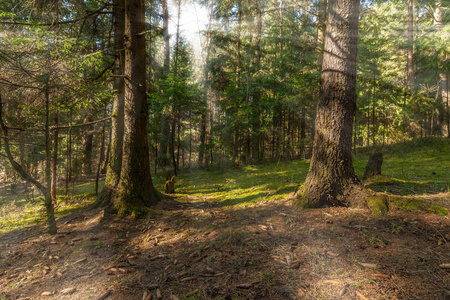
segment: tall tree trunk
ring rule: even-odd
[[[407,74],[408,86],[412,92],[414,89],[414,75],[413,54],[413,35],[414,33],[413,28],[414,24],[413,23],[414,17],[413,10],[414,4],[413,0],[408,0],[408,24],[407,39],[408,43],[407,54]]]
[[[445,118],[445,109],[444,107],[445,103],[448,103],[448,93],[447,76],[448,76],[445,72],[439,73],[439,85],[438,94],[436,97],[436,120],[435,125],[433,129],[433,134],[435,135],[442,136],[443,132],[442,128]],[[436,3],[436,7],[434,13],[434,25],[437,32],[441,31],[443,27],[443,19],[444,9],[442,6],[442,0],[438,0]]]
[[[57,202],[56,194],[57,190],[57,171],[58,149],[58,141],[59,131],[57,127],[59,122],[59,113],[56,109],[54,117],[54,124],[56,127],[53,132],[53,148],[52,167],[52,171],[51,190],[51,194],[53,202],[56,206]]]
[[[357,190],[362,193],[362,186],[355,174],[352,163],[352,136],[353,122],[356,106],[356,65],[358,30],[359,0],[330,0],[329,4],[326,36],[318,106],[317,107],[314,145],[311,162],[308,174],[302,190],[297,195],[297,205],[301,207],[320,207],[332,205],[354,205],[365,197],[356,197]]]
[[[145,11],[144,0],[127,0],[125,8],[125,90],[124,121],[126,125],[124,132],[122,166],[119,183],[113,205],[119,216],[129,214],[138,215],[146,212],[145,208],[155,204],[159,199],[153,185],[150,170],[147,127],[148,121],[148,108],[146,92],[146,75],[145,35],[141,33],[145,32]]]
[[[115,190],[121,176],[123,148],[124,122],[124,103],[125,99],[124,76],[124,64],[125,54],[124,45],[125,23],[125,0],[115,0],[114,5],[114,37],[115,61],[114,72],[116,76],[113,83],[116,93],[113,100],[111,120],[111,133],[108,162],[106,170],[106,177],[104,186],[95,204],[97,206],[106,206],[110,204]]]
[[[260,106],[260,102],[261,94],[258,81],[254,88],[256,89],[254,93],[251,105],[252,113],[251,121],[252,133],[252,153],[251,157],[254,162],[258,162],[261,160],[260,151],[260,135],[261,129]],[[256,21],[255,32],[253,42],[254,51],[255,55],[254,65],[254,73],[260,72],[261,64],[261,49],[262,21],[262,7],[261,0],[256,0]]]
[[[210,31],[212,27],[213,17],[213,12],[214,4],[215,0],[210,0],[209,7],[209,19],[208,26],[206,32],[206,42],[205,40],[206,47],[202,48],[203,80],[203,97],[201,113],[200,128],[200,141],[198,162],[199,166],[202,166],[209,161],[206,157],[206,143],[208,136],[208,119],[210,127],[209,125],[210,130],[209,135],[210,143],[212,140],[212,119],[213,115],[209,105],[210,101],[208,98],[208,92],[210,87],[209,80],[209,73],[207,65],[209,62],[210,52],[212,44],[211,39]],[[207,51],[203,51],[204,49]]]
[[[161,117],[161,131],[159,155],[159,164],[163,167],[169,165],[169,148],[168,144],[170,143],[170,119],[164,112]],[[168,0],[162,0],[161,2],[163,13],[163,26],[164,48],[164,56],[163,75],[168,77],[170,66],[170,46],[169,23]]]
[[[56,223],[54,215],[54,204],[52,200],[51,190],[50,188],[52,183],[51,172],[51,148],[50,125],[49,127],[50,119],[50,94],[48,85],[45,90],[45,103],[46,107],[45,132],[45,180],[47,187],[45,191],[44,200],[44,204],[46,211],[47,216],[48,230],[50,234],[56,234],[57,230]]]

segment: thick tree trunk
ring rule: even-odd
[[[124,45],[125,23],[125,0],[115,0],[114,5],[114,46],[116,55],[114,72],[116,76],[114,79],[114,87],[116,94],[113,100],[111,124],[111,133],[108,162],[106,170],[106,177],[104,186],[95,204],[97,206],[105,206],[110,204],[115,190],[120,178],[122,163],[123,140],[124,130],[124,101],[125,96],[124,83],[124,62],[125,56]]]
[[[327,28],[325,40],[323,64],[318,105],[316,115],[314,145],[309,172],[302,190],[297,195],[297,206],[315,208],[336,205],[356,205],[358,201],[364,199],[354,195],[358,192],[363,193],[360,182],[354,173],[351,154],[353,121],[356,107],[356,65],[358,30],[359,0],[332,0],[329,2]]]
[[[145,208],[154,204],[158,201],[158,196],[152,182],[150,168],[147,127],[148,121],[148,108],[146,92],[146,79],[145,35],[141,33],[145,32],[145,11],[144,0],[127,0],[125,8],[125,88],[124,123],[126,124],[124,132],[122,165],[120,179],[114,199],[113,208],[121,215],[131,214],[138,215],[146,212]]]

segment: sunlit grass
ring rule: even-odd
[[[209,202],[226,208],[251,206],[262,201],[276,201],[284,198],[298,189],[305,179],[309,168],[309,161],[296,160],[289,162],[267,163],[255,165],[209,171],[182,172],[175,180],[175,186],[176,196],[182,199]],[[388,146],[383,150],[384,158],[382,169],[383,175],[364,181],[370,189],[392,195],[391,200],[399,207],[406,210],[413,210],[417,209],[437,212],[441,214],[446,213],[437,208],[430,208],[430,204],[424,206],[424,202],[413,200],[407,197],[433,195],[448,195],[450,191],[450,140],[442,139],[429,139]],[[45,215],[42,203],[42,198],[35,195],[33,199],[28,195],[12,195],[4,196],[0,195],[0,234],[6,232],[36,224],[43,224]],[[69,198],[62,195],[58,196],[58,206],[56,212],[57,217],[69,214],[78,209],[87,206],[95,200],[95,181],[89,181],[72,186]],[[370,153],[354,156],[354,165],[356,174],[361,178]],[[162,172],[152,176],[157,190],[163,191],[163,186],[166,174]],[[445,203],[449,204],[450,199],[440,199]]]
[[[45,210],[43,204],[43,199],[42,195],[36,194],[32,197],[28,194],[20,194],[16,195],[0,196],[0,234],[27,227],[34,225],[42,225],[45,221]],[[95,200],[95,192],[94,194],[95,184],[94,180],[73,186],[70,190],[70,194],[67,198],[61,193],[64,191],[59,191],[57,196],[58,204],[55,210],[55,217],[61,217],[72,213],[77,210],[90,204]],[[104,183],[101,182],[100,189]]]

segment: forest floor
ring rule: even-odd
[[[450,299],[450,220],[448,214],[450,207],[450,142],[426,144],[394,146],[386,150],[382,176],[365,182],[367,187],[389,196],[391,209],[385,217],[374,217],[367,209],[331,208],[316,210],[296,210],[289,197],[306,177],[308,162],[302,161],[284,162],[230,169],[180,174],[176,180],[176,194],[161,201],[146,219],[116,219],[104,214],[103,210],[73,209],[73,204],[61,204],[60,211],[66,212],[57,219],[58,234],[51,236],[45,233],[45,227],[39,217],[34,217],[34,225],[23,221],[21,226],[11,226],[21,220],[1,222],[0,235],[0,299],[142,299],[145,294],[161,299]],[[356,156],[355,171],[361,176],[368,154]],[[15,205],[10,195],[0,199],[4,207]],[[154,178],[159,190],[164,178],[162,173]],[[92,183],[85,182],[82,192],[93,188]]]

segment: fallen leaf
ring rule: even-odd
[[[41,296],[51,296],[52,294],[52,292],[47,291],[42,293],[41,292]]]

